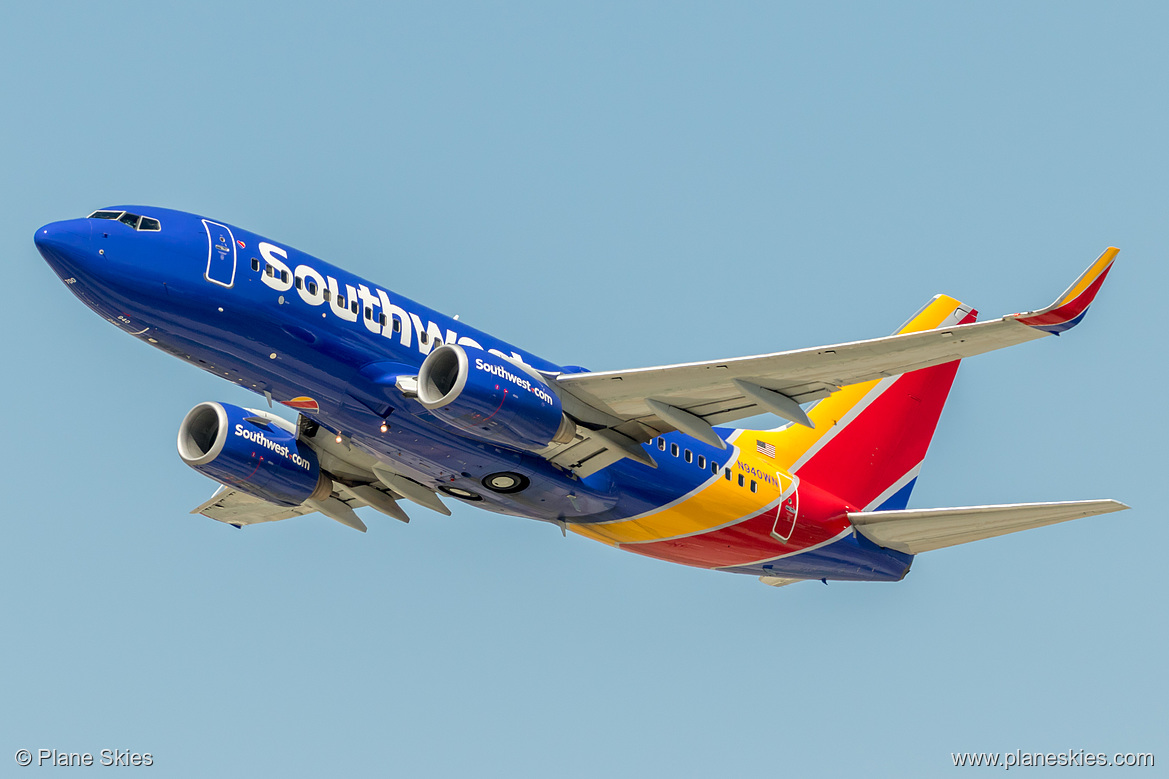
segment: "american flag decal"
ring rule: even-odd
[[[768,443],[757,439],[757,452],[770,458],[774,458],[776,453],[775,446],[774,444]]]

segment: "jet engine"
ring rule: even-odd
[[[560,399],[534,371],[485,351],[475,349],[467,350],[455,344],[444,344],[434,349],[423,362],[418,377],[418,401],[437,417],[457,428],[478,438],[522,449],[540,449],[552,442],[565,443],[572,441],[576,428],[575,423],[563,413]]]
[[[296,506],[310,499],[321,500],[328,498],[332,490],[332,480],[321,471],[316,453],[306,445],[298,441],[294,432],[284,426],[289,424],[276,416],[223,403],[205,402],[193,408],[184,419],[178,432],[178,451],[182,460],[196,470],[222,484],[279,505]]]

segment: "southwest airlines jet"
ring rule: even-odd
[[[367,530],[355,510],[365,506],[407,523],[404,501],[449,515],[444,498],[550,523],[603,543],[664,561],[758,577],[774,587],[804,580],[900,581],[918,553],[1128,507],[1108,500],[909,510],[908,500],[961,359],[1067,330],[1080,323],[1119,251],[1111,247],[1050,307],[978,323],[974,308],[939,294],[889,337],[754,356],[601,373],[553,363],[303,252],[225,222],[149,206],[115,206],[37,229],[34,242],[45,260],[78,298],[104,319],[139,340],[297,412],[295,423],[267,410],[204,401],[185,415],[177,437],[181,460],[223,486],[194,511],[238,528],[317,512],[353,529]],[[775,430],[746,430],[721,426],[768,411],[787,422]]]

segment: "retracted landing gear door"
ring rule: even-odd
[[[205,280],[230,288],[233,284],[236,267],[236,245],[234,237],[229,228],[223,225],[204,219],[203,224],[207,233],[209,243],[207,268],[205,274]]]

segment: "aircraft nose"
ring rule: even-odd
[[[88,238],[90,233],[89,220],[79,220],[75,219],[49,223],[37,230],[33,241],[39,249],[64,249],[75,245],[79,239]]]
[[[42,256],[51,267],[64,276],[74,275],[78,267],[83,266],[93,252],[92,247],[92,227],[91,220],[83,219],[75,219],[50,223],[38,229],[34,236],[34,243]]]

